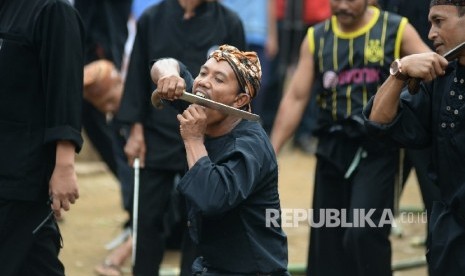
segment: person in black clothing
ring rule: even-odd
[[[266,133],[258,122],[251,122],[194,104],[190,106],[177,116],[180,123],[180,133],[184,143],[189,170],[180,181],[177,188],[186,198],[188,209],[188,223],[191,237],[198,246],[200,255],[193,264],[192,271],[195,275],[289,275],[287,271],[287,239],[280,225],[280,218],[275,225],[268,223],[267,210],[280,211],[278,187],[278,167],[276,157]],[[152,69],[152,78],[157,85],[156,93],[163,99],[177,99],[185,89],[208,99],[241,109],[250,110],[250,103],[260,89],[261,68],[256,52],[243,52],[229,45],[223,45],[210,55],[192,85],[192,78],[186,68],[173,59],[161,60],[155,63]]]
[[[428,18],[432,25],[429,34],[437,53],[432,52],[407,56],[393,63],[390,76],[383,84],[364,110],[365,126],[376,139],[383,140],[408,148],[421,148],[431,146],[432,174],[434,183],[439,186],[441,193],[441,200],[433,203],[429,224],[427,259],[431,275],[464,275],[465,271],[465,199],[465,132],[463,126],[465,95],[465,50],[460,51],[456,60],[448,62],[442,55],[459,44],[465,41],[465,32],[462,26],[465,24],[465,0],[432,0]],[[405,88],[405,81],[411,78],[423,79],[419,92],[412,94]]]
[[[197,0],[193,1],[179,0],[165,0],[146,9],[137,21],[137,31],[130,59],[124,91],[119,111],[115,119],[131,126],[130,135],[125,147],[125,152],[131,165],[136,157],[140,158],[141,169],[140,176],[139,213],[134,270],[134,275],[157,275],[163,257],[165,237],[165,224],[163,219],[170,201],[170,196],[174,191],[174,181],[184,173],[187,166],[182,141],[178,133],[179,126],[174,109],[169,107],[158,110],[151,105],[150,98],[154,85],[150,77],[150,60],[169,56],[178,59],[196,74],[210,51],[222,44],[227,43],[240,47],[245,47],[245,38],[242,24],[238,16],[215,1]],[[194,253],[186,253],[191,247],[183,247],[182,273],[190,274],[190,267],[193,257]]]
[[[433,202],[440,199],[440,193],[438,187],[433,182],[429,174],[431,161],[431,148],[427,148],[423,149],[406,149],[403,170],[404,174],[402,177],[405,183],[413,167],[415,170],[424,205],[427,212],[427,216],[429,217],[431,213]],[[396,0],[392,1],[382,0],[377,0],[378,4],[385,10],[394,12],[406,17],[419,34],[423,41],[430,47],[432,47],[432,41],[428,39],[429,23],[428,21],[429,5],[430,0],[422,0],[413,5],[406,0]]]
[[[125,134],[129,131],[111,117],[118,109],[122,92],[124,64],[124,49],[128,34],[127,24],[131,10],[132,0],[74,0],[74,6],[79,12],[83,21],[86,32],[85,47],[84,91],[83,114],[83,126],[88,138],[120,185],[121,191],[122,206],[128,214],[128,219],[123,225],[124,230],[129,229],[132,223],[130,218],[132,210],[133,170],[127,163],[123,150],[126,139]],[[110,273],[109,270],[116,270],[111,266],[130,254],[130,250],[121,249],[111,253],[102,264],[97,265],[96,272],[103,275]],[[121,247],[131,242],[128,236],[126,241]],[[123,235],[129,231],[123,231]]]
[[[78,198],[79,193],[75,168],[75,153],[80,151],[83,141],[81,135],[82,80],[84,31],[78,14],[67,1],[61,0],[9,0],[0,2],[0,128],[3,132],[0,136],[0,224],[0,275],[7,276],[37,275],[60,276],[65,275],[63,265],[58,257],[61,246],[61,237],[55,217],[60,217],[62,209],[68,211]]]
[[[87,32],[85,43],[85,64],[100,59],[107,59],[113,62],[116,68],[121,68],[123,62],[124,48],[128,34],[127,23],[131,10],[132,0],[74,0],[74,6],[79,12],[83,21],[84,26]]]
[[[295,130],[313,93],[317,93],[319,107],[315,134],[318,138],[313,199],[313,221],[311,225],[307,271],[307,275],[315,276],[346,275],[392,275],[391,264],[390,223],[383,223],[387,213],[393,216],[394,190],[399,157],[398,148],[383,144],[367,136],[362,117],[362,109],[389,73],[389,64],[401,55],[430,51],[407,19],[369,5],[368,0],[330,1],[333,17],[311,27],[301,45],[298,65],[280,106],[270,139],[277,153]],[[337,209],[341,217],[354,224],[350,227],[340,223],[334,226],[329,223],[328,212]],[[372,225],[360,225],[362,214],[371,212]],[[334,259],[340,261],[340,265],[334,266]]]
[[[83,127],[88,138],[120,185],[121,191],[122,206],[128,214],[128,220],[123,223],[123,234],[128,233],[131,223],[133,184],[134,175],[132,169],[128,164],[123,148],[126,141],[128,130],[112,117],[118,108],[122,92],[124,64],[124,50],[128,35],[127,23],[131,12],[132,0],[74,0],[74,5],[82,19],[86,33],[85,42],[85,59],[84,76]],[[96,272],[103,275],[115,273],[119,274],[114,264],[130,255],[130,237],[126,237],[126,241],[121,245],[121,249],[111,253],[104,262],[96,267]],[[123,250],[126,245],[129,250]]]
[[[118,72],[122,71],[125,44],[128,36],[128,31],[127,24],[131,10],[132,0],[74,0],[74,6],[78,10],[83,22],[86,31],[85,44],[85,64],[87,65],[98,60],[104,59],[112,63]],[[132,186],[133,176],[131,168],[127,165],[127,161],[122,149],[125,142],[124,131],[116,121],[107,119],[107,113],[86,98],[83,102],[83,126],[89,139],[115,177],[120,181],[122,192],[123,206],[126,211],[131,212],[132,208]],[[116,103],[114,108],[108,111],[115,113],[118,104]]]

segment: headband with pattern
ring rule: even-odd
[[[261,82],[261,68],[259,58],[255,52],[247,52],[238,50],[235,46],[225,45],[220,46],[218,50],[213,51],[209,56],[209,58],[213,58],[217,61],[223,60],[227,61],[232,68],[234,72],[239,83],[241,89],[252,98],[255,98],[260,88]]]

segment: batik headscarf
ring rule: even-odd
[[[259,59],[256,52],[247,52],[238,50],[235,46],[225,45],[220,46],[218,50],[213,51],[209,56],[209,58],[213,58],[217,61],[226,60],[232,68],[235,74],[240,86],[241,90],[247,94],[252,98],[255,98],[260,88],[261,82],[261,68]]]
[[[431,6],[440,5],[448,5],[461,6],[465,6],[465,0],[432,0],[430,4],[430,8]]]

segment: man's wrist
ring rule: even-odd
[[[397,79],[402,81],[406,81],[411,78],[403,71],[402,64],[400,59],[397,59],[393,61],[390,67],[390,75],[394,76]]]

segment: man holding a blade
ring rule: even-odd
[[[196,275],[289,275],[287,271],[287,239],[280,225],[280,203],[278,189],[278,167],[275,154],[267,135],[259,123],[242,119],[234,115],[228,115],[216,110],[192,103],[177,118],[180,123],[180,133],[184,143],[189,170],[180,181],[177,187],[178,191],[186,197],[188,209],[188,224],[191,237],[198,246],[200,257],[194,262],[192,272]],[[260,89],[261,69],[256,52],[243,52],[232,46],[224,45],[212,53],[200,70],[192,85],[192,77],[183,65],[172,59],[160,59],[153,65],[151,74],[153,80],[157,85],[156,93],[163,99],[179,99],[186,88],[194,94],[230,106],[240,109],[250,110],[250,103]]]
[[[180,197],[174,187],[179,177],[183,175],[187,166],[184,147],[178,131],[177,111],[169,106],[162,109],[154,109],[149,99],[155,87],[150,77],[150,60],[166,57],[173,57],[184,63],[190,71],[196,74],[210,52],[225,43],[241,48],[245,47],[245,39],[243,27],[240,18],[217,1],[197,0],[164,0],[145,9],[137,22],[137,32],[132,50],[121,104],[116,117],[119,122],[130,126],[129,136],[124,151],[131,166],[137,157],[140,161],[140,191],[138,195],[138,218],[135,263],[132,271],[136,276],[157,275],[164,255],[165,245],[169,245],[167,235],[176,240],[177,244],[181,244],[181,276],[190,275],[190,268],[196,253],[187,234],[183,238],[186,231],[183,209],[184,199]]]
[[[465,190],[465,62],[465,50],[459,47],[451,53],[451,49],[465,41],[465,0],[433,0],[430,5],[429,20],[432,24],[429,35],[437,52],[410,55],[400,59],[391,71],[391,75],[383,84],[364,110],[366,125],[369,131],[380,138],[385,138],[392,142],[406,147],[417,148],[432,146],[432,171],[433,181],[440,187],[442,200],[434,203],[429,225],[428,249],[427,258],[433,276],[438,275],[465,275],[465,269]],[[405,90],[405,80],[414,78],[423,80],[417,93]]]

